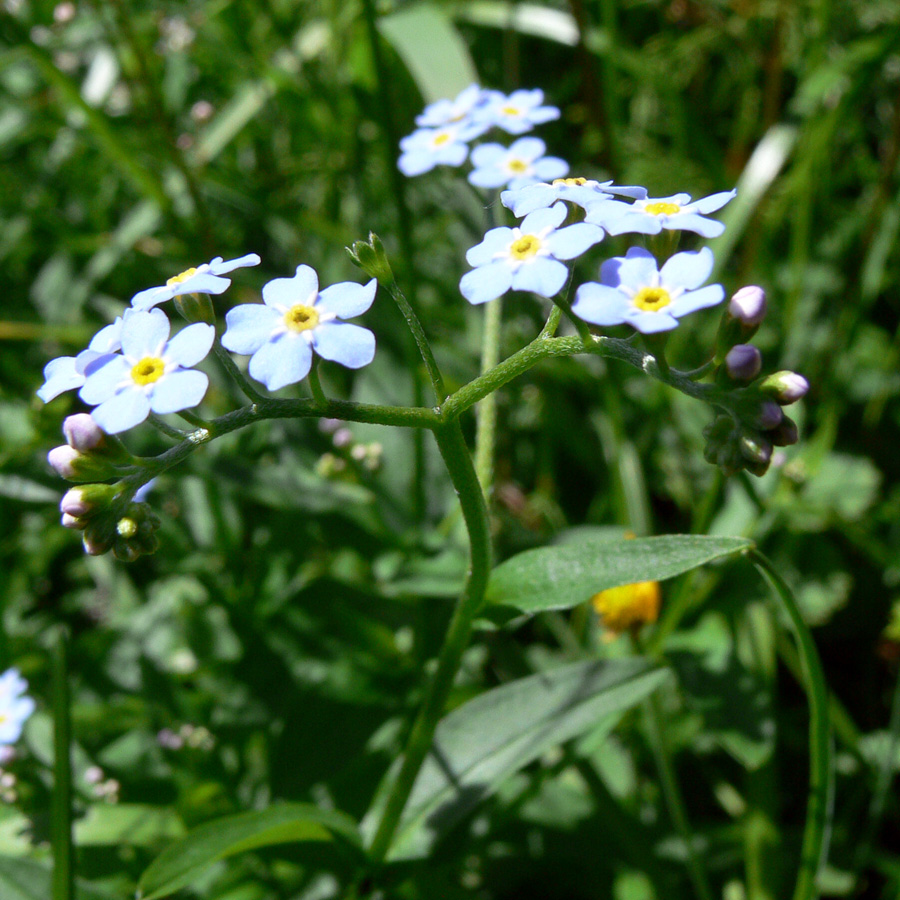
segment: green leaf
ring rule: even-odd
[[[504,605],[526,613],[569,608],[583,602],[595,593],[610,588],[643,581],[660,581],[683,573],[715,559],[751,548],[754,542],[746,538],[685,535],[671,535],[616,541],[593,537],[523,552],[502,563],[492,572],[486,594],[486,605]]]
[[[339,836],[357,847],[360,842],[357,826],[350,817],[341,812],[322,809],[311,804],[292,803],[275,805],[264,810],[244,813],[211,821],[189,832],[187,836],[163,852],[144,873],[139,884],[139,897],[148,900],[167,896],[188,884],[206,868],[215,862],[244,851],[285,843],[313,841],[330,841]]]
[[[90,806],[86,815],[74,824],[75,843],[79,846],[114,846],[126,844],[134,846],[150,846],[181,837],[185,830],[180,818],[172,809],[144,804],[114,804],[98,803]]]
[[[380,19],[378,25],[380,32],[394,48],[410,72],[426,103],[445,98],[452,98],[471,84],[479,81],[477,72],[463,40],[446,15],[429,4],[422,3]]]
[[[0,897],[4,900],[48,900],[52,895],[52,870],[48,865],[30,860],[0,856]],[[111,895],[80,884],[76,887],[75,900],[111,900]]]
[[[437,726],[432,749],[416,780],[388,858],[394,860],[424,857],[435,840],[498,788],[502,781],[550,749],[595,727],[604,718],[615,717],[632,708],[669,677],[669,671],[639,658],[607,661],[583,661],[532,675],[490,690],[448,714]]]

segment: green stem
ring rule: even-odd
[[[309,386],[315,403],[320,407],[324,407],[328,402],[322,386],[318,371],[318,357],[314,357],[308,375]]]
[[[748,551],[752,562],[770,584],[782,610],[790,622],[803,667],[804,683],[810,709],[809,741],[810,745],[810,784],[800,863],[792,900],[815,900],[819,896],[815,879],[827,855],[833,769],[831,762],[832,751],[829,721],[827,687],[815,644],[803,618],[793,594],[772,563],[756,549]]]
[[[493,473],[493,466],[496,430],[497,409],[496,394],[492,391],[480,401],[476,409],[477,421],[475,443],[475,468],[479,481],[486,496],[490,495]],[[502,299],[498,298],[487,305],[484,317],[481,368],[482,376],[496,367],[499,361],[500,339],[502,316]]]
[[[60,627],[53,652],[52,668],[54,737],[54,783],[51,812],[51,840],[53,855],[52,900],[74,900],[74,875],[72,825],[71,731],[67,651],[67,638],[64,628]]]
[[[210,423],[199,416],[187,410],[181,410],[176,414],[197,429],[210,429]]]
[[[454,423],[433,428],[435,438],[453,484],[458,494],[470,541],[470,569],[464,592],[457,604],[442,646],[436,670],[409,736],[400,769],[393,783],[370,848],[370,858],[379,863],[386,858],[417,775],[431,747],[435,729],[444,708],[472,630],[472,621],[482,602],[491,566],[490,528],[487,510],[479,481],[459,425]]]
[[[689,875],[696,895],[699,900],[712,900],[713,894],[701,859],[697,853],[684,802],[671,759],[671,748],[668,742],[663,722],[664,716],[657,697],[653,695],[644,703],[651,740],[651,745],[668,811],[685,847]]]
[[[437,402],[440,403],[445,399],[446,395],[443,379],[420,321],[396,281],[391,281],[387,287],[394,301],[400,310],[412,334],[426,368]]]
[[[171,426],[158,417],[155,413],[151,413],[148,419],[149,422],[161,432],[170,437],[180,440],[186,438],[186,432]]]
[[[247,398],[252,402],[264,401],[266,399],[262,394],[258,392],[241,371],[231,356],[221,345],[217,339],[214,346],[214,350],[217,357],[228,373],[236,382]]]

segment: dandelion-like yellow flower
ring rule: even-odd
[[[647,581],[617,587],[601,591],[590,598],[595,610],[613,638],[627,630],[636,630],[641,624],[657,621],[661,600],[661,593],[659,583],[655,581]]]

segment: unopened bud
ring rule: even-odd
[[[133,537],[138,532],[138,523],[133,519],[129,517],[123,517],[117,522],[116,529],[117,533],[122,537],[127,539]]]
[[[739,442],[740,451],[742,456],[751,463],[763,464],[768,465],[770,461],[773,447],[771,442],[765,438],[759,433],[747,430],[742,435]]]
[[[768,431],[776,427],[783,420],[783,413],[780,406],[773,401],[764,401],[761,405],[758,413],[754,421],[762,431]]]
[[[770,396],[781,405],[790,405],[805,396],[809,389],[809,384],[806,378],[794,372],[785,370],[773,374],[764,379],[760,385],[760,390]]]
[[[797,443],[799,439],[799,431],[795,422],[788,417],[784,417],[777,427],[771,431],[768,435],[775,446],[789,446]]]
[[[67,513],[63,513],[61,520],[62,527],[73,528],[71,529],[81,530],[85,528],[87,524],[87,521],[81,518],[73,516]]]
[[[92,453],[86,454],[67,444],[54,448],[49,451],[47,458],[49,464],[56,472],[68,481],[79,483],[104,481],[114,476],[115,470],[109,461]]]
[[[81,452],[86,452],[96,449],[106,441],[106,435],[86,412],[67,416],[63,423],[63,432],[69,446]]]
[[[112,542],[108,539],[99,537],[96,533],[86,532],[82,540],[85,552],[89,555],[96,556],[102,555],[109,551]]]
[[[729,303],[728,310],[729,314],[746,326],[757,326],[764,320],[767,310],[766,294],[761,287],[751,285],[739,289],[732,297]]]
[[[726,371],[732,380],[748,382],[754,379],[760,372],[762,365],[762,359],[760,351],[755,346],[747,344],[738,344],[731,348],[725,358]]]
[[[60,503],[60,508],[61,512],[73,517],[82,517],[93,507],[85,497],[83,491],[78,488],[73,488],[64,495]]]
[[[69,490],[63,497],[60,503],[61,512],[78,518],[87,517],[106,508],[114,499],[118,491],[117,486],[108,484],[86,484],[81,487]]]
[[[216,319],[215,313],[210,296],[206,294],[192,293],[188,294],[178,295],[174,298],[174,303],[178,311],[188,322],[193,323],[201,322],[206,324],[215,325]]]
[[[386,285],[393,283],[394,277],[381,240],[371,231],[368,242],[356,241],[350,247],[346,248],[352,261],[370,276],[376,278],[381,284]]]

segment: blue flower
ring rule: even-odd
[[[489,93],[476,84],[472,84],[461,92],[455,100],[441,99],[427,106],[421,115],[416,117],[415,121],[417,125],[423,128],[437,128],[457,123],[470,124],[473,112],[484,103]],[[487,122],[480,126],[482,134],[490,127]]]
[[[429,171],[437,165],[458,166],[464,162],[468,154],[468,141],[485,132],[487,125],[468,122],[458,122],[435,128],[421,128],[401,140],[400,147],[403,152],[398,161],[398,167],[405,176],[412,177]]]
[[[47,403],[62,393],[82,387],[85,380],[85,370],[88,364],[103,355],[119,350],[121,346],[122,317],[117,317],[113,323],[100,330],[91,341],[88,348],[74,357],[59,357],[48,362],[43,371],[45,382],[36,392],[38,397]],[[126,310],[126,316],[131,310]]]
[[[252,253],[233,260],[224,261],[222,257],[216,257],[210,263],[194,268],[190,268],[168,280],[165,285],[139,291],[131,300],[131,305],[134,309],[147,310],[176,296],[193,293],[212,294],[221,294],[230,286],[231,280],[220,276],[238,268],[258,265],[261,259],[257,254]]]
[[[86,381],[80,392],[81,399],[88,404],[97,407],[90,413],[95,422],[108,434],[115,434],[133,427],[145,420],[151,411],[160,414],[176,412],[199,404],[208,389],[207,374],[189,368],[204,359],[211,349],[215,336],[215,327],[201,322],[189,325],[169,340],[170,322],[161,309],[148,311],[133,311],[123,322],[121,337],[122,352],[103,356],[89,363],[86,369]]]
[[[577,289],[573,312],[585,321],[602,326],[628,324],[644,334],[670,330],[677,326],[679,317],[700,309],[716,305],[724,299],[724,288],[717,284],[699,288],[711,273],[714,261],[712,252],[707,248],[694,252],[684,252],[673,255],[659,270],[655,258],[643,248],[631,247],[625,256],[607,260],[600,268],[601,283],[588,282]]]
[[[547,147],[542,140],[534,137],[525,137],[517,140],[508,148],[496,143],[481,144],[472,151],[471,161],[474,168],[467,178],[476,187],[495,188],[508,185],[513,190],[536,182],[564,176],[568,172],[569,164],[560,158],[544,156]]]
[[[35,702],[29,697],[23,696],[28,686],[16,668],[10,668],[0,675],[0,747],[10,746],[19,739],[25,721],[31,716],[35,709]]]
[[[532,184],[516,189],[507,190],[501,193],[501,202],[519,218],[537,209],[549,207],[558,200],[562,200],[574,203],[586,209],[598,201],[612,199],[613,193],[637,199],[644,199],[647,195],[646,189],[638,186],[615,186],[612,181],[600,182],[579,177],[557,178],[549,184],[544,183]]]
[[[542,105],[544,97],[543,91],[539,89],[527,90],[519,89],[508,96],[499,91],[488,91],[486,101],[474,111],[473,115],[475,119],[498,127],[511,134],[522,134],[531,130],[535,125],[559,118],[561,112],[555,107]]]
[[[582,222],[559,229],[568,211],[563,203],[558,203],[549,209],[538,210],[526,216],[519,228],[499,227],[487,231],[482,242],[468,251],[466,257],[469,264],[477,268],[463,276],[460,283],[461,294],[472,304],[481,304],[496,298],[510,289],[529,291],[550,298],[561,290],[568,276],[568,269],[561,260],[572,260],[603,239],[603,229]]]
[[[730,201],[736,194],[735,190],[714,194],[692,203],[690,195],[683,193],[663,198],[648,198],[636,200],[634,204],[628,204],[613,200],[607,200],[596,203],[588,209],[585,220],[601,226],[612,236],[626,233],[659,234],[663,229],[692,231],[706,238],[718,237],[726,229],[723,223],[704,217],[709,213],[716,211]]]
[[[241,304],[226,314],[227,330],[222,339],[223,346],[237,354],[250,355],[249,374],[271,391],[298,382],[310,372],[313,350],[324,358],[354,369],[367,365],[374,357],[375,337],[368,329],[341,321],[345,318],[357,316],[369,309],[375,297],[377,282],[374,278],[365,285],[348,282],[332,285],[319,293],[317,273],[310,266],[300,265],[293,278],[279,278],[269,282],[262,289],[264,304]]]

